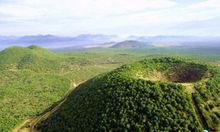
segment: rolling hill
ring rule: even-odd
[[[28,47],[26,47],[28,48],[24,47],[15,46],[7,48],[0,52],[0,59],[1,57],[0,62],[1,64],[6,63],[17,63],[21,60],[18,59],[21,59],[26,56],[29,55],[35,56],[40,58],[44,58],[45,60],[45,58],[52,59],[58,57],[56,54],[46,49],[42,48],[38,46],[33,45]]]
[[[29,117],[41,112],[49,106],[55,101],[60,99],[69,88],[72,83],[72,80],[59,74],[59,72],[55,73],[60,66],[59,62],[60,58],[56,54],[44,49],[37,46],[31,46],[26,48],[24,47],[11,47],[4,50],[0,52],[0,83],[0,96],[0,131],[9,131],[15,127],[19,123],[23,120]]]
[[[219,67],[214,67],[196,62],[183,59],[165,57],[159,58],[161,57],[148,59],[124,66],[105,74],[100,75],[82,84],[73,91],[68,97],[66,101],[62,104],[60,108],[47,119],[38,124],[37,129],[41,131],[113,131],[201,131],[205,129],[214,131],[219,130],[220,121],[219,112],[219,93],[220,71]]]
[[[76,84],[91,78],[100,73],[102,73],[113,69],[128,61],[137,59],[137,57],[131,56],[117,56],[114,54],[106,54],[101,53],[101,55],[96,53],[55,53],[43,48],[36,46],[22,47],[15,46],[6,49],[0,52],[0,131],[5,132],[10,131],[23,122],[29,119],[38,115],[58,101],[70,90],[74,89]],[[121,61],[116,63],[115,61]],[[111,59],[106,59],[108,57]]]
[[[179,130],[200,130],[204,129],[213,130],[219,130],[219,84],[220,80],[219,75],[219,68],[197,62],[176,58],[163,57],[153,58],[153,54],[160,53],[161,50],[152,52],[144,50],[141,52],[121,48],[95,49],[71,52],[52,52],[48,50],[37,46],[21,47],[17,47],[8,48],[0,52],[0,131],[9,131],[21,125],[24,129],[31,127],[40,129],[43,131],[58,131],[69,130],[74,131],[77,127],[81,130],[87,130],[86,128],[101,130],[119,130],[123,129],[132,130],[154,130],[158,129],[163,130],[168,130],[172,129]],[[182,48],[178,53],[186,54],[205,60],[203,61],[219,60],[219,56],[205,56],[201,57],[201,52],[195,53],[187,51],[181,52]],[[142,58],[146,58],[146,54],[148,59],[123,66],[111,72],[111,70],[124,64],[131,63]],[[41,118],[41,114],[49,110],[49,119]],[[62,105],[57,107],[57,101],[62,100],[65,99]],[[54,106],[59,109],[54,113],[50,111]],[[33,119],[35,121],[34,125],[28,122]],[[82,84],[74,90],[75,86],[80,83]],[[175,55],[170,50],[168,55]],[[101,124],[94,123],[96,119]],[[69,96],[64,95],[71,92]],[[97,75],[104,72],[106,74]],[[35,123],[39,123],[36,127]],[[40,119],[36,122],[35,119]],[[91,125],[83,124],[87,123]]]

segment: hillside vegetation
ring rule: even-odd
[[[47,119],[41,122],[37,125],[37,129],[44,131],[201,131],[204,129],[213,130],[217,131],[220,124],[219,109],[219,99],[220,95],[219,88],[219,68],[206,65],[191,61],[167,57],[163,58],[146,59],[129,65],[125,65],[113,71],[96,77],[82,84],[74,90],[60,108]],[[188,92],[188,87],[184,84],[189,84],[196,87],[194,92]]]
[[[63,99],[67,92],[73,90],[75,85],[91,79],[85,83],[80,85],[67,99],[62,106],[62,108],[55,113],[56,117],[52,115],[49,119],[38,125],[38,129],[55,131],[52,127],[59,121],[66,124],[56,126],[58,131],[64,127],[69,130],[75,130],[70,122],[74,112],[77,116],[75,122],[82,118],[82,122],[87,122],[96,117],[83,118],[87,116],[87,112],[93,113],[100,110],[107,111],[100,117],[96,119],[103,118],[104,123],[108,126],[100,125],[97,129],[103,126],[106,130],[110,126],[115,130],[125,128],[125,123],[128,130],[132,128],[144,130],[149,129],[155,129],[162,124],[156,121],[162,115],[163,123],[166,122],[171,122],[160,128],[165,130],[174,129],[180,129],[185,123],[184,130],[199,130],[203,128],[215,129],[219,130],[219,70],[218,68],[192,62],[186,63],[180,59],[170,59],[162,60],[158,58],[152,60],[151,58],[155,56],[180,56],[191,57],[205,61],[212,62],[218,61],[220,57],[218,54],[207,52],[184,49],[152,48],[118,48],[111,48],[105,49],[101,48],[85,49],[69,52],[53,52],[37,46],[19,47],[14,46],[6,49],[0,52],[0,131],[6,132],[10,131],[21,124],[28,119],[32,119],[40,115]],[[198,104],[197,108],[202,116],[206,120],[205,128],[203,122],[198,117],[198,113],[191,109],[193,105],[193,100]],[[109,73],[95,77],[97,74],[108,72],[124,64],[130,63],[144,58],[149,58],[149,59],[124,66]],[[182,112],[182,105],[177,106],[174,100],[181,105],[180,99],[185,102],[184,107],[188,105],[187,109]],[[143,117],[143,123],[135,112],[139,114],[139,105],[145,105],[141,109],[142,113],[140,117]],[[162,87],[169,88],[172,94],[172,99],[170,99],[167,92]],[[100,100],[104,102],[109,101],[105,106],[96,102]],[[176,113],[167,119],[165,115],[169,115],[169,111]],[[154,112],[145,117],[147,108],[151,108],[149,112]],[[85,124],[76,123],[80,128],[84,129]],[[159,104],[170,104],[171,100],[171,106],[167,106],[163,108]],[[118,109],[122,109],[124,115],[123,120]],[[106,107],[96,109],[95,105],[101,105]],[[153,127],[142,128],[145,123]],[[77,103],[76,107],[72,108],[69,104]],[[112,116],[110,110],[114,112],[114,107],[118,107]],[[74,111],[83,109],[82,115],[77,115],[81,111]],[[164,114],[158,114],[160,110],[165,111]],[[118,127],[120,117],[122,126]],[[185,88],[189,86],[193,87],[194,84],[196,88]],[[69,121],[65,120],[69,113]],[[143,83],[143,86],[139,87],[139,83]],[[190,118],[187,122],[185,116]],[[170,121],[170,118],[175,119],[175,121]],[[78,96],[78,92],[84,96]],[[178,119],[183,117],[183,120],[179,121]],[[123,104],[122,106],[115,106],[119,104]],[[107,119],[106,115],[112,117]],[[163,101],[163,97],[168,98]],[[109,112],[105,108],[110,108]],[[154,93],[155,89],[159,91]],[[144,97],[153,97],[152,99]],[[92,122],[91,125],[97,125]],[[88,126],[90,129],[94,126]],[[175,106],[174,108],[165,109]],[[80,103],[83,105],[81,109]],[[138,103],[138,111],[136,109]],[[102,89],[105,89],[103,94]],[[63,111],[64,107],[66,112]]]
[[[127,55],[122,56],[113,54],[101,55],[94,53],[88,53],[84,52],[76,53],[55,53],[42,48],[37,46],[31,46],[29,47],[11,47],[4,50],[0,52],[0,131],[9,131],[27,119],[35,116],[41,113],[46,109],[51,106],[57,101],[61,99],[69,89],[73,89],[75,85],[92,77],[98,74],[114,69],[122,64],[136,59],[138,57]]]

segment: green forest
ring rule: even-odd
[[[219,96],[218,87],[213,89],[208,96],[208,98],[212,98],[212,107],[207,111],[199,105],[199,108],[195,108],[192,98],[196,98],[195,103],[206,103],[205,100],[199,100],[198,94],[203,90],[196,88],[196,93],[188,93],[187,88],[180,83],[192,83],[198,85],[205,83],[211,83],[214,85],[218,85],[219,73],[213,72],[214,68],[198,63],[180,59],[166,57],[162,58],[147,59],[129,65],[125,65],[111,72],[100,75],[86,82],[81,85],[69,95],[68,100],[63,104],[59,110],[37,126],[42,131],[80,131],[156,131],[201,131],[204,129],[217,130],[220,122],[219,113]],[[168,77],[161,80],[154,81],[147,79],[147,76],[152,76],[154,70],[157,72],[163,72],[166,77]],[[203,121],[196,111],[201,112],[209,126],[204,125]],[[146,78],[140,77],[134,73],[139,73],[139,70]],[[192,78],[188,79],[189,77],[188,72],[195,72]],[[175,74],[177,81],[170,77],[171,74]],[[209,79],[209,74],[214,74],[211,81]],[[202,85],[208,89],[209,85]],[[186,77],[186,81],[182,79]],[[207,120],[211,116],[211,120]],[[214,79],[216,83],[213,82]]]
[[[109,54],[104,55],[100,55],[95,53],[89,53],[85,52],[81,53],[55,53],[47,50],[40,47],[35,46],[31,46],[26,48],[22,47],[11,47],[4,50],[0,52],[0,112],[0,131],[7,131],[11,130],[25,120],[32,117],[36,116],[41,113],[55,102],[60,100],[65,94],[68,90],[74,88],[74,86],[96,75],[113,69],[116,67],[129,61],[133,61],[139,56],[128,55],[126,59],[120,54],[111,55],[109,59],[105,59]]]
[[[31,127],[31,130],[50,131],[146,131],[154,131],[158,130],[163,131],[201,131],[205,129],[215,131],[220,130],[220,70],[217,63],[220,58],[218,54],[206,51],[197,51],[193,50],[157,48],[153,49],[115,49],[95,48],[91,49],[67,52],[62,51],[58,52],[54,52],[37,46],[21,47],[14,46],[6,49],[0,52],[0,131],[15,131],[22,126],[22,129]],[[52,111],[47,117],[36,121],[45,111],[53,109],[61,100],[64,100],[57,110]],[[35,121],[33,124],[25,121],[28,120]]]

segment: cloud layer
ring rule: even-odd
[[[216,25],[216,31],[214,31],[213,25],[207,25],[214,22],[219,23],[220,13],[220,0],[205,0],[187,3],[180,0],[106,0],[50,0],[0,0],[0,35],[14,35],[39,34],[75,35],[85,33],[93,33],[116,34],[127,35],[125,34],[158,35],[220,35],[220,24]],[[214,21],[212,22],[208,22],[204,23],[204,21]],[[198,22],[198,26],[194,24]],[[185,27],[184,32],[182,27]]]

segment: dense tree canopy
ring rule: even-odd
[[[98,76],[79,86],[68,98],[61,108],[46,120],[38,124],[38,128],[44,131],[53,131],[104,130],[114,130],[112,131],[129,130],[135,131],[142,130],[196,130],[201,130],[202,127],[211,130],[220,130],[219,116],[220,107],[219,102],[220,72],[219,68],[192,61],[188,61],[178,58],[162,57],[152,58],[151,53],[147,49],[148,59],[142,61],[123,66],[109,73]],[[68,53],[55,53],[37,46],[31,46],[29,47],[10,47],[0,52],[0,131],[10,131],[24,121],[29,118],[37,116],[56,102],[64,97],[65,93],[76,84],[95,76],[101,73],[109,71],[126,63],[130,63],[145,57],[146,49],[140,55],[140,50],[136,51],[123,50],[113,49],[115,50],[94,49],[92,52],[88,50]],[[211,56],[202,57],[200,52],[196,57],[194,53],[190,55],[210,62],[210,58],[217,60],[220,58]],[[192,97],[186,89],[185,84],[196,85]],[[197,105],[200,115],[195,111],[195,104],[192,104],[193,100]],[[200,120],[201,115],[205,119],[207,127]],[[187,50],[186,55],[190,54]],[[160,49],[155,52],[161,52]],[[169,55],[175,55],[171,52]]]
[[[211,72],[212,68],[207,65],[203,65],[199,63],[173,58],[168,58],[160,58],[148,59],[128,65],[125,65],[113,71],[94,78],[79,86],[68,98],[58,111],[53,114],[46,120],[38,124],[38,129],[45,131],[107,131],[180,131],[199,131],[203,129],[203,127],[193,105],[192,101],[191,94],[187,93],[184,86],[180,83],[187,82],[200,84],[203,80],[208,79],[209,71]],[[157,72],[162,72],[160,80],[152,80],[148,78]],[[218,124],[219,116],[219,110],[211,113],[211,114],[215,113],[215,117],[213,117],[213,121]],[[213,99],[213,101],[219,99],[219,92],[214,95],[218,99]],[[219,90],[219,86],[215,83],[211,83],[217,87],[215,88]],[[216,103],[209,107],[218,107]],[[202,91],[198,89],[198,93]],[[203,108],[198,110],[203,111]],[[179,80],[175,78],[182,78]],[[214,80],[212,79],[206,83]],[[212,96],[207,95],[208,98]],[[190,79],[184,79],[186,78],[192,78]],[[207,85],[208,90],[209,85]]]

